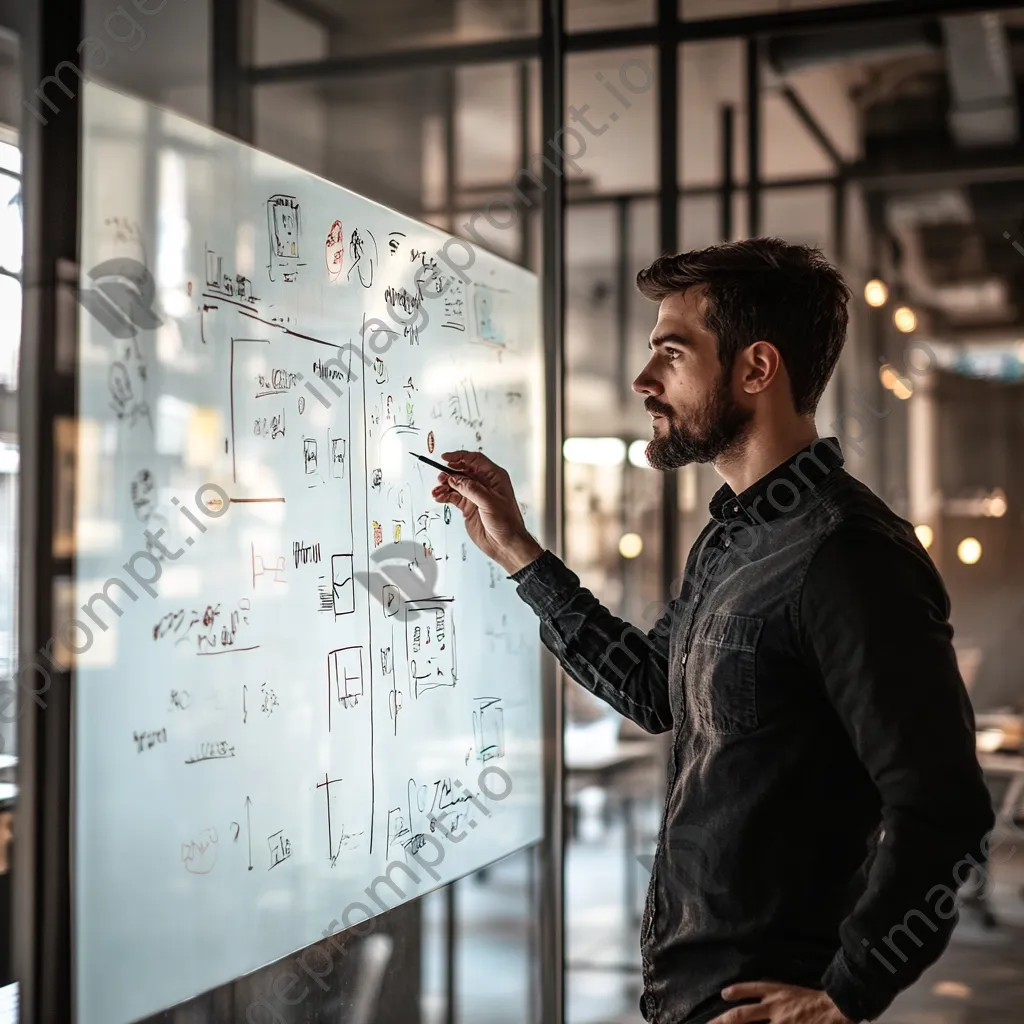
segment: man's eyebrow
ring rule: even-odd
[[[685,346],[692,344],[691,340],[684,335],[671,332],[660,334],[650,339],[648,343],[648,348],[653,349],[658,346],[669,342]]]

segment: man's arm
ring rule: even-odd
[[[518,584],[518,593],[540,617],[540,637],[572,677],[649,732],[667,732],[672,723],[668,694],[668,646],[675,601],[647,634],[611,614],[555,555],[542,549],[525,527],[508,473],[480,452],[458,451],[441,453],[453,471],[441,474],[432,494],[438,502],[451,503],[462,512],[468,535],[482,552],[502,566]]]
[[[842,527],[824,542],[810,564],[800,599],[798,630],[809,663],[817,669],[828,696],[881,798],[882,832],[863,895],[840,928],[841,945],[822,982],[838,1008],[852,1020],[874,1019],[944,951],[957,920],[955,891],[968,878],[969,856],[982,866],[987,852],[983,839],[995,820],[976,755],[973,712],[957,667],[946,591],[930,559],[914,539],[892,537],[869,527]]]
[[[540,618],[540,637],[572,678],[651,734],[670,730],[672,722],[668,693],[668,645],[675,602],[670,603],[667,610],[647,633],[610,613],[589,590],[583,588],[577,575],[547,549],[538,558],[512,574],[519,595]]]

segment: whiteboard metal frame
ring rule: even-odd
[[[19,665],[41,665],[52,680],[40,706],[19,687],[19,800],[16,822],[13,949],[15,973],[20,985],[20,1013],[22,1022],[71,1020],[71,697],[74,672],[62,673],[35,653],[46,646],[58,621],[54,590],[59,582],[72,579],[71,559],[57,557],[54,544],[63,517],[74,516],[74,488],[58,490],[58,420],[75,417],[76,399],[80,98],[57,90],[50,84],[50,94],[60,98],[55,111],[38,103],[43,120],[25,115],[22,129],[24,239],[22,340],[19,379],[19,438],[22,467],[19,514]],[[21,51],[23,96],[33,98],[64,61],[77,65],[84,30],[82,3],[41,0],[22,7]],[[43,678],[29,671],[28,679]]]

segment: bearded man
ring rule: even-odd
[[[850,293],[839,272],[815,249],[762,237],[660,258],[637,276],[640,292],[660,304],[648,361],[632,384],[654,421],[646,459],[658,471],[711,462],[724,481],[709,506],[710,519],[689,553],[679,593],[646,633],[610,613],[563,562],[526,532],[508,474],[480,452],[450,451],[433,497],[459,507],[473,543],[504,568],[540,621],[540,637],[574,679],[651,733],[672,732],[666,803],[640,936],[644,983],[640,1010],[650,1024],[841,1024],[877,1018],[945,949],[957,919],[956,889],[967,861],[983,863],[994,818],[975,752],[974,719],[951,643],[948,593],[912,526],[845,470],[839,439],[818,437],[813,415],[845,343]]]

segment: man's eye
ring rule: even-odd
[[[671,348],[665,348],[664,350],[669,361],[672,361],[680,355],[682,354],[680,350],[678,350]]]

